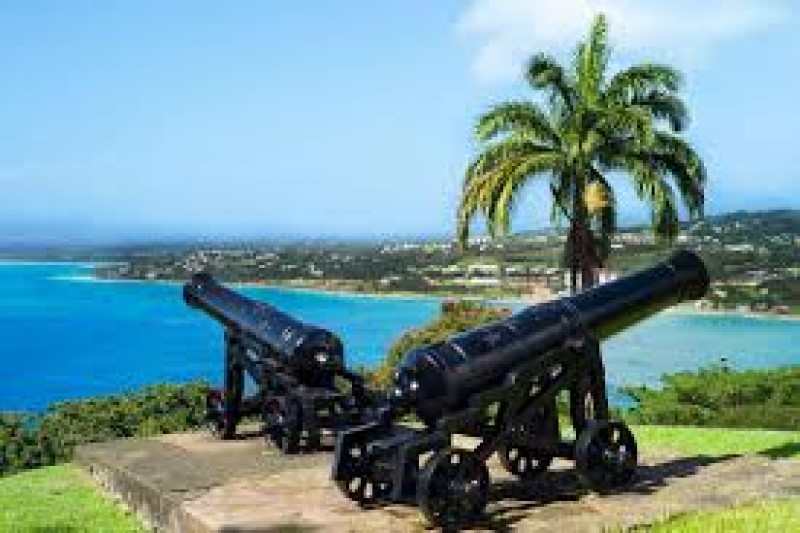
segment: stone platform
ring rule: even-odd
[[[186,433],[141,440],[121,441],[85,446],[78,450],[77,459],[102,485],[157,530],[191,533],[281,531],[425,531],[426,521],[414,507],[395,505],[364,511],[343,497],[329,480],[331,454],[326,452],[285,457],[256,437],[221,443],[202,433]],[[493,485],[486,520],[476,527],[480,530],[499,530],[584,532],[649,523],[668,514],[702,509],[721,508],[757,499],[800,497],[800,460],[773,460],[759,456],[729,457],[676,457],[665,454],[645,456],[635,485],[617,494],[599,497],[580,488],[567,464],[558,464],[533,485],[525,487],[506,474],[493,459],[490,463]]]

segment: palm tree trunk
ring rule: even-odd
[[[591,255],[587,249],[583,255],[583,259],[581,267],[581,289],[584,290],[588,289],[595,285],[597,280],[595,274],[595,266],[591,260]]]
[[[580,231],[579,224],[573,219],[569,229],[566,246],[567,246],[567,261],[570,271],[570,293],[574,295],[579,291],[579,274],[581,270],[580,245]]]
[[[575,262],[575,258],[573,257],[571,266],[570,267],[570,291],[574,296],[578,291],[578,271],[579,269]]]
[[[571,293],[575,294],[581,290],[585,290],[592,287],[596,283],[595,268],[598,263],[594,240],[588,219],[589,215],[584,201],[585,179],[575,179],[576,187],[572,197],[572,214],[567,246],[569,250]]]
[[[592,232],[583,222],[573,220],[569,232],[567,246],[567,259],[570,270],[570,290],[573,295],[581,290],[585,290],[595,285],[597,281],[595,269],[598,265],[599,267]]]

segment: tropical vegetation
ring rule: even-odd
[[[643,386],[627,387],[623,390],[637,401],[637,406],[627,416],[631,421],[644,424],[711,426],[731,428],[757,428],[781,430],[800,430],[800,366],[782,368],[736,371],[724,366],[715,366],[694,372],[680,372],[662,376],[662,388],[651,388]]]
[[[382,388],[389,386],[394,375],[395,369],[405,353],[417,347],[442,341],[456,334],[477,326],[506,317],[511,313],[508,309],[492,307],[465,300],[459,301],[447,301],[442,304],[439,315],[429,323],[419,328],[412,329],[406,332],[396,341],[391,346],[386,356],[375,370],[365,370],[369,381],[377,387]]]
[[[512,215],[527,185],[539,179],[547,183],[552,197],[551,216],[557,225],[565,217],[569,224],[564,256],[571,273],[571,290],[592,285],[609,252],[611,238],[616,229],[618,208],[613,179],[618,175],[628,176],[639,199],[646,203],[651,213],[651,228],[655,235],[669,242],[678,234],[681,204],[692,218],[702,215],[706,174],[701,158],[682,135],[688,125],[689,111],[679,95],[683,76],[671,66],[652,63],[635,64],[610,76],[609,71],[610,52],[605,17],[596,17],[587,39],[578,44],[571,66],[563,66],[552,56],[537,53],[529,61],[524,75],[527,82],[540,99],[501,102],[479,117],[474,131],[481,150],[466,170],[457,217],[457,237],[460,244],[467,244],[472,220],[481,213],[492,236],[501,236],[509,233]]]
[[[182,431],[197,427],[203,423],[205,412],[205,394],[208,386],[200,381],[186,384],[163,384],[150,386],[137,391],[109,396],[55,403],[42,413],[24,415],[0,412],[0,476],[32,468],[60,463],[71,459],[76,446],[87,443],[130,437],[143,437],[166,433]]]

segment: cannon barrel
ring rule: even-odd
[[[328,330],[304,323],[268,304],[248,298],[219,284],[208,273],[201,273],[193,276],[191,280],[183,286],[183,298],[188,305],[203,311],[224,325],[227,330],[239,334],[243,334],[259,344],[268,346],[275,357],[288,366],[299,368],[311,368],[322,367],[336,371],[344,368],[343,346],[339,338]]]
[[[396,404],[416,412],[424,421],[431,423],[448,411],[464,407],[470,395],[502,382],[509,372],[540,354],[562,347],[571,339],[589,336],[601,341],[664,309],[680,302],[701,298],[709,287],[709,277],[703,261],[693,252],[679,250],[666,261],[631,275],[603,284],[570,297],[526,308],[506,319],[473,329],[442,342],[413,350],[405,355],[397,369],[392,396]]]

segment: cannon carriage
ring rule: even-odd
[[[337,437],[332,478],[346,496],[364,506],[393,502],[417,504],[433,524],[449,528],[479,519],[487,503],[490,481],[486,461],[496,452],[503,467],[523,481],[529,481],[546,471],[555,457],[574,461],[578,476],[588,487],[601,492],[624,486],[635,476],[638,452],[634,435],[623,422],[610,420],[601,347],[602,340],[673,304],[703,297],[710,281],[702,261],[693,253],[682,251],[656,266],[564,299],[530,307],[505,319],[407,353],[399,365],[387,401],[374,421],[344,430]],[[568,396],[569,416],[575,439],[563,438],[557,405],[559,395]],[[468,435],[477,445],[472,449],[457,447],[453,436]],[[413,415],[422,422],[422,427],[398,423],[406,415]]]
[[[210,389],[206,399],[206,420],[212,433],[222,439],[234,439],[238,425],[244,417],[261,416],[265,437],[285,453],[294,453],[302,449],[312,451],[320,447],[324,430],[334,432],[365,421],[373,403],[373,395],[365,388],[362,376],[346,369],[342,344],[338,337],[329,331],[300,321],[265,303],[247,298],[219,284],[209,274],[202,273],[194,276],[183,288],[184,301],[190,306],[202,310],[221,323],[224,328],[224,389]],[[246,376],[253,382],[255,391],[248,395],[245,385]]]

